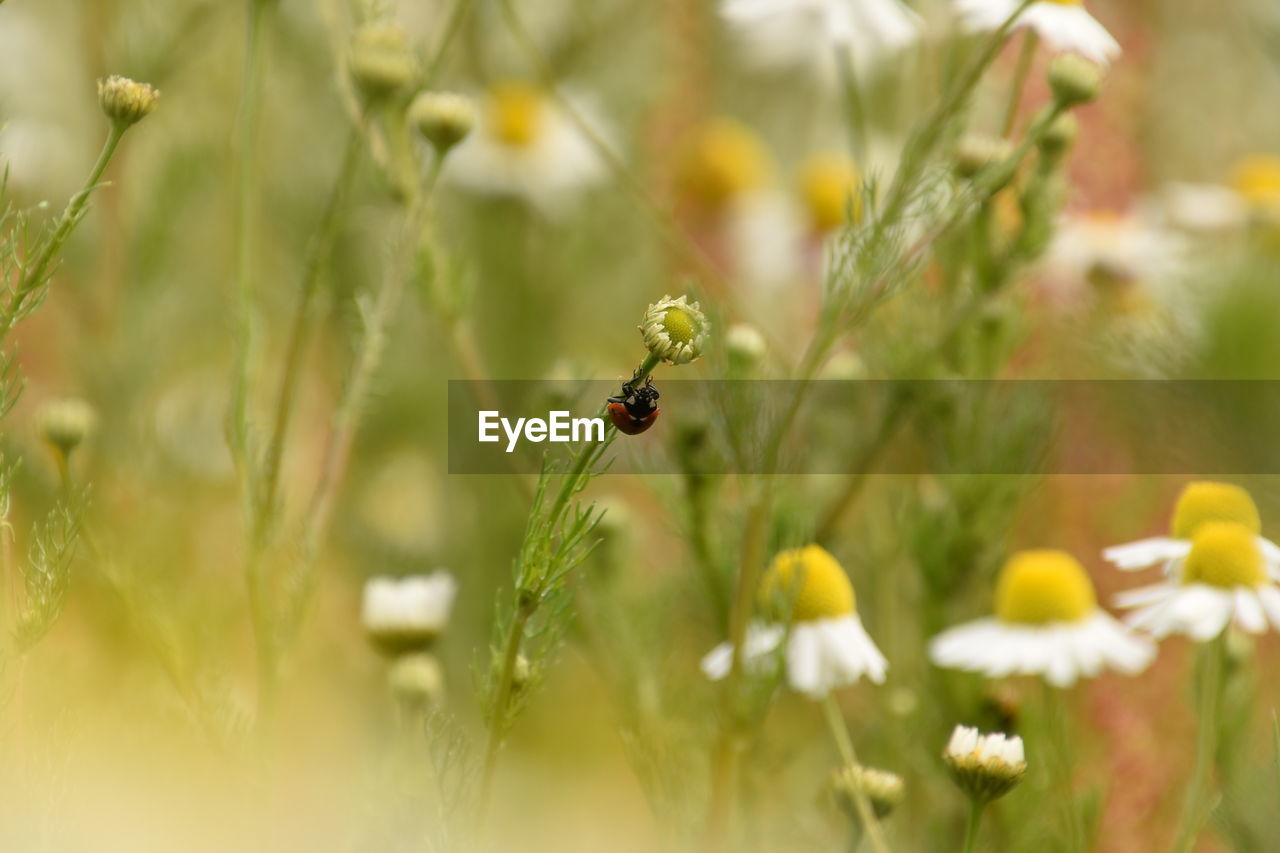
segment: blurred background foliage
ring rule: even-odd
[[[712,350],[687,375],[724,376],[723,332],[733,320],[759,325],[771,349],[757,376],[783,377],[808,342],[821,293],[818,252],[779,278],[750,249],[688,195],[681,170],[703,121],[730,115],[753,135],[760,183],[796,201],[806,157],[844,146],[842,110],[829,82],[799,71],[768,74],[743,63],[710,2],[677,0],[522,0],[517,6],[561,88],[598,120],[626,168],[551,212],[515,197],[474,194],[447,175],[435,205],[436,245],[399,310],[320,561],[317,595],[285,664],[278,708],[254,726],[254,656],[243,581],[245,535],[240,490],[224,432],[236,339],[236,148],[247,4],[196,0],[10,0],[0,7],[0,145],[14,205],[51,216],[79,186],[103,137],[92,81],[114,72],[158,85],[161,105],[126,141],[61,261],[48,302],[15,333],[26,392],[4,422],[3,455],[14,460],[10,548],[21,552],[63,488],[34,413],[53,398],[82,396],[99,412],[99,429],[73,458],[75,482],[93,485],[87,519],[98,546],[78,548],[66,610],[43,643],[2,663],[0,822],[10,850],[451,849],[459,843],[450,811],[483,739],[473,689],[520,543],[529,499],[513,478],[447,475],[445,381],[465,375],[448,325],[420,282],[436,274],[470,325],[487,375],[503,379],[624,379],[640,355],[635,322],[663,292],[695,291],[716,322]],[[1243,157],[1280,151],[1280,10],[1267,0],[1097,0],[1090,7],[1126,48],[1098,102],[1080,110],[1058,247],[921,371],[918,355],[945,331],[953,309],[933,265],[911,291],[890,299],[826,365],[824,377],[1280,378],[1280,220],[1273,195],[1243,229],[1182,230],[1163,193],[1175,182],[1229,186]],[[574,630],[507,747],[498,781],[495,850],[648,850],[698,837],[716,701],[696,662],[721,637],[743,519],[740,484],[715,472],[730,436],[670,412],[646,439],[678,462],[684,476],[602,477],[590,489],[609,511],[577,585]],[[1037,421],[944,410],[936,419],[937,476],[846,478],[789,478],[779,486],[769,549],[820,534],[853,576],[866,622],[893,665],[887,687],[849,691],[846,705],[866,762],[902,773],[911,795],[890,828],[901,849],[953,849],[964,807],[938,770],[937,754],[956,719],[1018,729],[1025,690],[988,687],[927,665],[925,637],[986,608],[990,581],[1010,548],[1052,544],[1080,555],[1105,597],[1117,584],[1096,558],[1102,546],[1160,530],[1180,478],[948,476],[976,459],[1034,457]],[[282,0],[271,8],[252,213],[257,349],[251,354],[254,426],[263,430],[303,260],[350,132],[344,54],[359,9],[338,0]],[[1100,678],[1075,692],[1078,791],[1096,818],[1098,850],[1162,848],[1191,754],[1182,646],[1175,643],[1141,679]],[[306,505],[359,330],[355,302],[382,270],[401,206],[383,174],[363,158],[327,268],[281,481],[284,512],[294,519]],[[835,759],[807,702],[786,696],[771,708],[744,781],[747,850],[838,849],[844,818],[817,802]],[[387,693],[385,665],[365,643],[357,614],[364,579],[449,568],[461,582],[453,623],[438,647],[448,686],[447,711],[405,723]],[[863,175],[884,182],[905,132],[937,100],[945,27],[920,54],[867,82],[873,137]],[[441,87],[478,95],[494,84],[539,75],[493,2],[476,1],[442,66]],[[1211,849],[1265,850],[1278,829],[1266,762],[1238,774]],[[1038,775],[995,812],[990,836],[1014,849],[1059,849],[1040,813],[1048,782]],[[387,7],[427,55],[441,39],[453,4],[404,0]],[[971,124],[998,123],[1016,48],[1009,47],[978,96]],[[1262,720],[1276,690],[1263,678],[1240,735],[1258,757],[1271,749]],[[1280,512],[1275,478],[1248,480],[1266,521]],[[1113,223],[1103,236],[1062,243],[1073,221]],[[751,425],[756,410],[742,400],[726,402],[725,423]],[[1046,100],[1041,57],[1024,99],[1028,109]],[[912,4],[930,21],[946,20],[946,3]],[[689,260],[690,239],[718,273]],[[1160,233],[1127,244],[1127,226]]]

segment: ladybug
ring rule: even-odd
[[[607,411],[612,422],[619,431],[628,435],[637,435],[651,427],[657,418],[660,410],[657,405],[659,392],[650,379],[646,379],[645,385],[635,388],[634,379],[623,384],[619,395],[607,398]]]

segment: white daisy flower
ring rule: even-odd
[[[1116,606],[1135,609],[1126,620],[1131,627],[1147,631],[1159,639],[1174,633],[1185,635],[1200,643],[1218,637],[1232,622],[1248,633],[1264,633],[1269,625],[1280,631],[1280,590],[1267,575],[1267,564],[1254,529],[1231,521],[1206,521],[1195,529],[1190,549],[1181,560],[1179,572],[1161,583],[1123,593],[1116,598]]]
[[[877,683],[883,683],[888,664],[863,627],[856,611],[854,590],[844,570],[831,554],[817,544],[778,553],[762,578],[761,593],[764,600],[790,599],[791,629],[782,624],[758,622],[750,625],[742,650],[745,665],[754,669],[769,667],[778,648],[785,642],[784,655],[787,681],[794,690],[819,700],[836,688],[856,683],[864,676]],[[714,681],[726,676],[732,666],[732,644],[722,643],[704,657],[701,664],[703,672]]]
[[[645,345],[651,353],[666,363],[674,365],[686,364],[695,360],[700,356],[709,337],[710,325],[698,302],[690,302],[686,294],[676,298],[665,295],[659,302],[649,305],[639,328]]]
[[[1237,230],[1255,222],[1269,227],[1280,220],[1280,157],[1269,155],[1252,155],[1241,159],[1233,165],[1228,183],[1224,184],[1173,182],[1163,187],[1158,196],[1162,211],[1172,225],[1199,232]]]
[[[817,68],[832,81],[836,80],[835,50],[848,50],[860,73],[869,72],[879,62],[917,41],[923,25],[919,16],[897,0],[721,0],[720,13],[732,30],[748,61],[761,68]]]
[[[1175,506],[1169,536],[1153,537],[1107,548],[1103,552],[1103,558],[1123,571],[1138,570],[1161,564],[1166,575],[1175,580],[1180,577],[1182,564],[1191,550],[1193,538],[1200,526],[1208,522],[1232,522],[1252,531],[1267,573],[1273,578],[1280,579],[1280,546],[1260,535],[1261,523],[1256,505],[1246,490],[1234,484],[1202,481],[1189,483],[1182,491]]]
[[[514,82],[494,86],[482,99],[474,131],[449,155],[444,174],[458,185],[479,193],[518,197],[552,215],[560,213],[581,190],[600,184],[607,176],[605,165],[590,141],[547,93],[527,84]],[[608,135],[602,128],[595,132]]]
[[[1022,13],[1014,28],[1029,28],[1052,47],[1059,50],[1073,52],[1104,66],[1119,56],[1121,49],[1119,44],[1101,24],[1087,12],[1081,0],[1041,0],[1032,4]],[[1015,13],[1020,4],[1019,0],[955,0],[955,8],[965,26],[970,30],[985,31],[996,30]]]
[[[376,577],[367,581],[364,588],[361,621],[372,642],[384,653],[395,655],[428,647],[447,627],[457,587],[455,579],[448,572],[438,571],[428,575],[421,575],[402,578]]]
[[[1027,769],[1023,742],[1019,736],[1008,736],[1002,733],[982,734],[975,728],[957,724],[943,753],[943,758],[958,786],[968,795],[985,803],[1003,796],[1021,780]]]
[[[1003,566],[995,590],[995,618],[980,619],[945,631],[930,641],[930,657],[938,666],[979,672],[992,679],[1016,675],[1038,675],[1056,687],[1069,687],[1082,677],[1094,677],[1107,667],[1130,675],[1144,669],[1154,656],[1154,647],[1145,639],[1132,635],[1116,620],[1098,607],[1094,587],[1081,565],[1070,555],[1056,550],[1036,550],[1017,553]]]

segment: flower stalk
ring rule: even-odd
[[[1216,638],[1198,649],[1198,711],[1195,760],[1185,799],[1175,843],[1172,849],[1178,853],[1190,853],[1212,808],[1211,778],[1214,769],[1220,711],[1223,692],[1227,635],[1225,631]]]

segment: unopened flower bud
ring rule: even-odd
[[[416,73],[416,60],[407,33],[399,25],[392,23],[371,23],[360,26],[353,34],[349,52],[349,71],[366,98],[374,100],[386,97],[409,85]]]
[[[848,765],[835,771],[829,784],[837,802],[851,818],[857,819],[855,800],[859,789],[865,794],[876,818],[884,818],[904,801],[904,781],[900,776],[888,771],[856,765]]]
[[[1078,136],[1079,128],[1078,120],[1071,114],[1067,113],[1057,117],[1046,130],[1039,142],[1039,148],[1042,154],[1051,161],[1058,161],[1073,144]]]
[[[43,405],[37,414],[38,429],[42,438],[65,456],[70,454],[96,428],[98,418],[95,410],[84,400],[73,398],[49,401]]]
[[[380,652],[393,657],[412,651],[421,651],[430,647],[447,626],[456,592],[456,581],[448,572],[438,571],[430,575],[401,578],[377,577],[365,583],[362,607],[362,624],[371,641]]]
[[[112,75],[98,81],[98,95],[101,108],[105,115],[115,124],[121,127],[128,127],[138,122],[155,108],[160,92],[148,84],[136,82],[128,78],[117,75]]]
[[[975,728],[957,725],[943,754],[943,758],[956,784],[972,799],[986,803],[1002,797],[1018,784],[1027,770],[1022,739],[1016,736],[1011,737],[998,733],[983,735]]]
[[[442,156],[463,140],[473,129],[476,119],[475,106],[471,99],[462,95],[445,92],[424,92],[417,96],[411,105],[409,115],[411,121],[418,131],[436,150]]]
[[[1067,107],[1092,101],[1097,95],[1101,85],[1101,70],[1098,65],[1076,54],[1064,53],[1056,57],[1049,65],[1048,74],[1049,85],[1055,99],[1062,105]]]
[[[445,683],[443,670],[438,660],[429,653],[417,652],[397,657],[388,673],[388,684],[393,695],[408,708],[423,709],[441,704],[445,694]]]
[[[645,346],[662,361],[674,365],[689,363],[700,356],[708,336],[710,326],[698,302],[689,302],[687,296],[676,298],[665,296],[659,302],[650,305],[639,328],[642,333]]]
[[[762,360],[766,352],[766,343],[762,334],[756,327],[745,323],[738,323],[728,329],[725,336],[725,344],[730,370],[735,373],[740,374],[749,372]]]
[[[987,168],[1006,160],[1012,152],[1010,144],[1004,140],[988,136],[975,134],[963,137],[957,146],[954,157],[954,166],[957,176],[966,179],[971,179]]]

